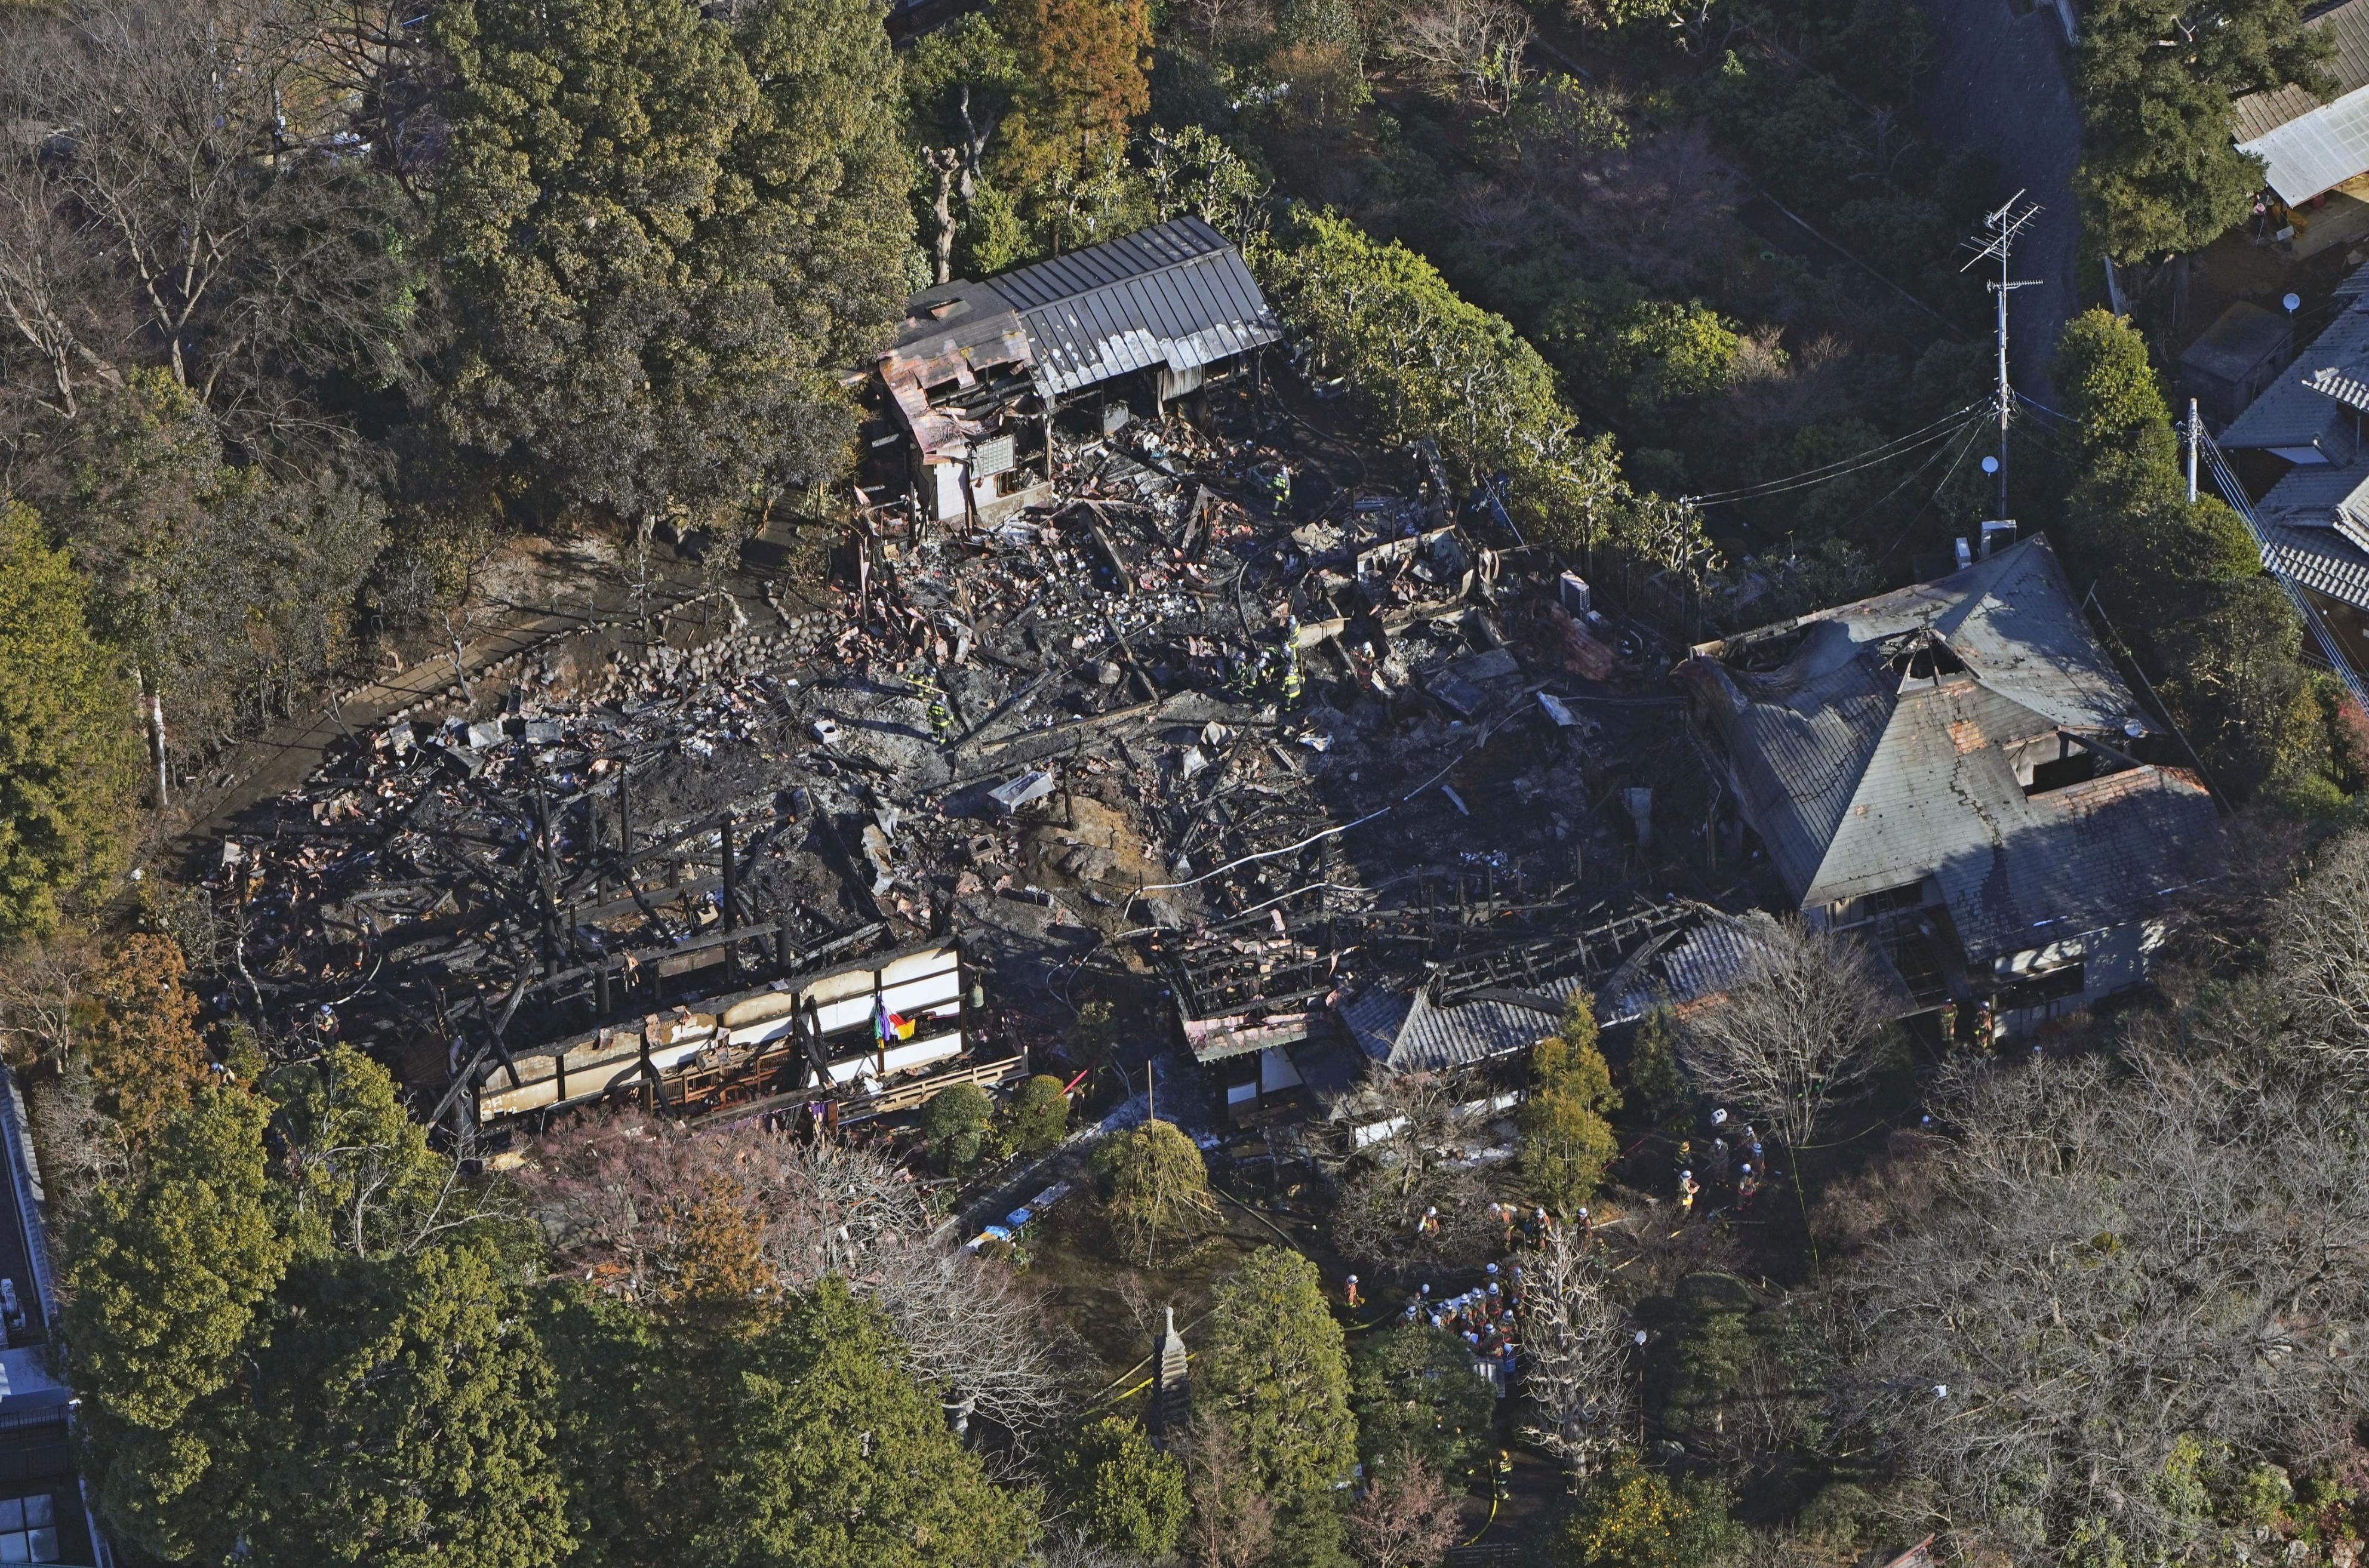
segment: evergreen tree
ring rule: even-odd
[[[1098,151],[1123,148],[1134,121],[1148,110],[1151,29],[1147,0],[997,0],[992,13],[996,29],[1012,48],[1016,72],[1012,103],[994,167],[999,183],[1017,193],[1035,193],[1062,173],[1075,174],[1086,168]]]
[[[1495,1398],[1490,1384],[1472,1371],[1471,1349],[1459,1336],[1420,1323],[1398,1325],[1372,1336],[1356,1356],[1352,1396],[1362,1448],[1371,1467],[1406,1449],[1448,1476],[1462,1476],[1488,1450],[1494,1432]]]
[[[365,1261],[417,1253],[472,1223],[477,1210],[475,1190],[464,1184],[452,1161],[429,1147],[426,1129],[407,1114],[394,1081],[383,1066],[341,1044],[313,1063],[298,1063],[272,1073],[265,1085],[278,1102],[272,1130],[287,1151],[289,1228],[292,1240],[305,1254],[344,1253]]]
[[[2306,0],[2093,0],[2083,8],[2078,83],[2088,132],[2077,188],[2092,237],[2108,254],[2124,262],[2157,259],[2169,253],[2200,248],[2243,218],[2262,179],[2260,162],[2233,146],[2230,105],[2237,95],[2290,83],[2316,90],[2326,85],[2327,36],[2300,27]]]
[[[1349,1379],[1343,1331],[1327,1306],[1317,1265],[1295,1252],[1263,1246],[1216,1288],[1205,1341],[1196,1361],[1191,1385],[1195,1407],[1234,1430],[1253,1473],[1281,1513],[1344,1480],[1356,1459],[1356,1424],[1349,1406]]]
[[[922,1109],[921,1128],[931,1150],[942,1169],[952,1174],[961,1174],[980,1159],[994,1113],[993,1103],[983,1090],[971,1083],[957,1083],[936,1093]]]
[[[120,864],[138,756],[136,715],[116,658],[95,637],[86,616],[86,588],[63,554],[49,547],[34,511],[20,503],[0,499],[0,946],[54,929],[60,898],[92,890]]]
[[[1518,1114],[1524,1165],[1539,1196],[1567,1214],[1586,1202],[1619,1150],[1608,1117],[1623,1104],[1596,1043],[1598,1031],[1585,995],[1574,993],[1558,1033],[1539,1042],[1532,1054],[1536,1084]]]
[[[1016,1562],[1029,1543],[1036,1498],[1025,1490],[995,1488],[951,1432],[938,1400],[898,1368],[890,1333],[876,1310],[855,1300],[835,1276],[784,1310],[738,1346],[728,1380],[707,1394],[727,1405],[708,1470],[714,1491],[682,1524],[676,1556],[692,1568],[990,1568]]]
[[[1163,1238],[1173,1244],[1198,1235],[1214,1222],[1218,1212],[1200,1149],[1172,1123],[1153,1120],[1141,1127],[1110,1136],[1096,1145],[1089,1162],[1103,1200],[1104,1214],[1116,1236],[1130,1253],[1140,1246],[1148,1262]]]
[[[98,1186],[69,1230],[62,1327],[69,1376],[85,1401],[81,1435],[100,1506],[121,1539],[158,1557],[220,1559],[244,1524],[249,1422],[242,1383],[258,1314],[281,1279],[291,1250],[274,1222],[263,1144],[266,1102],[234,1089],[209,1086],[162,1127],[135,1178]]]
[[[86,985],[91,1012],[84,1035],[98,1109],[118,1123],[127,1139],[136,1145],[145,1143],[172,1116],[188,1107],[209,1077],[209,1055],[197,1025],[198,1001],[182,982],[188,967],[180,946],[168,936],[143,933],[131,936],[98,964]]]
[[[1658,1125],[1669,1125],[1683,1116],[1691,1095],[1678,1054],[1674,1019],[1668,1008],[1655,1008],[1640,1023],[1632,1043],[1627,1074],[1628,1085],[1626,1103]]]
[[[435,243],[453,285],[456,345],[440,393],[447,425],[463,442],[501,461],[517,480],[559,500],[641,523],[679,509],[706,522],[761,507],[786,488],[824,479],[841,464],[853,423],[832,380],[897,315],[911,230],[891,87],[896,74],[877,14],[858,0],[758,0],[730,26],[692,7],[601,0],[457,0],[436,17],[459,81],[452,101],[453,164],[440,186]]]
[[[1184,1467],[1178,1459],[1153,1448],[1139,1424],[1121,1418],[1108,1416],[1087,1426],[1079,1436],[1069,1459],[1070,1487],[1082,1528],[1091,1539],[1114,1549],[1157,1561],[1172,1553],[1184,1524],[1187,1508]]]
[[[1039,1074],[1027,1079],[1015,1093],[1005,1112],[1004,1138],[1017,1152],[1026,1155],[1041,1154],[1057,1147],[1066,1134],[1070,1106],[1059,1078]]]
[[[573,1546],[553,1443],[553,1369],[526,1321],[516,1270],[483,1238],[372,1262],[344,1256],[318,1259],[292,1278],[287,1318],[264,1351],[258,1396],[265,1439],[250,1549],[262,1568],[304,1568],[340,1563],[406,1568],[464,1562],[481,1568],[546,1568],[567,1559]]]

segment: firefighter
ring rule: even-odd
[[[1494,1466],[1494,1490],[1496,1500],[1502,1503],[1510,1499],[1510,1480],[1512,1472],[1512,1462],[1509,1450],[1499,1448]]]
[[[1303,679],[1296,635],[1296,621],[1288,631],[1281,656],[1282,661],[1280,686],[1282,705],[1288,710],[1299,705],[1303,691]]]
[[[1357,1275],[1352,1274],[1346,1276],[1345,1292],[1345,1305],[1353,1310],[1361,1308],[1363,1303],[1359,1289],[1359,1282]]]
[[[1690,1171],[1681,1171],[1678,1185],[1678,1195],[1683,1217],[1690,1216],[1691,1209],[1701,1188]]]
[[[927,703],[927,715],[934,740],[943,744],[951,727],[951,715],[940,688],[933,675],[925,673],[914,677],[913,683]]]
[[[1271,515],[1282,517],[1288,507],[1290,498],[1290,476],[1288,467],[1279,461],[1261,464],[1253,470],[1253,478],[1265,495]]]

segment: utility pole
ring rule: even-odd
[[[2024,200],[2025,191],[2020,190],[2004,204],[1985,216],[1981,234],[1965,242],[1975,253],[1961,270],[1967,270],[1984,259],[1997,259],[2000,277],[1987,285],[1997,298],[1997,413],[1998,425],[1997,479],[1997,517],[2004,521],[2008,516],[2008,434],[2013,400],[2008,372],[2008,293],[2014,289],[2037,285],[2038,280],[2012,280],[2009,275],[2009,257],[2014,238],[2043,211],[2037,204]]]
[[[2192,397],[2187,432],[2187,500],[2192,507],[2197,503],[2199,491],[2199,467],[2203,431],[2198,399]]]

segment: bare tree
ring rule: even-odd
[[[1047,1328],[1040,1302],[1009,1271],[933,1239],[927,1207],[905,1169],[870,1151],[780,1135],[750,1124],[695,1134],[677,1125],[629,1113],[569,1124],[544,1139],[515,1176],[551,1242],[556,1267],[625,1299],[657,1302],[671,1296],[686,1265],[702,1204],[722,1187],[751,1216],[767,1272],[776,1288],[805,1291],[831,1273],[886,1311],[905,1347],[907,1368],[936,1384],[958,1419],[976,1413],[1028,1441],[1067,1411],[1070,1392],[1067,1345]]]
[[[23,944],[0,965],[0,1060],[20,1071],[39,1067],[60,1068],[72,1057],[76,1025],[83,1003],[84,983],[97,957],[86,938],[69,927],[46,941]]]
[[[1335,1239],[1351,1255],[1475,1265],[1501,1245],[1502,1234],[1492,1230],[1484,1216],[1490,1195],[1479,1170],[1457,1157],[1481,1139],[1481,1116],[1471,1108],[1487,1086],[1457,1075],[1434,1072],[1392,1072],[1378,1070],[1370,1073],[1347,1107],[1351,1155],[1333,1219]],[[1438,1223],[1431,1228],[1421,1224],[1434,1209]]]
[[[1389,1458],[1367,1488],[1353,1502],[1347,1513],[1348,1536],[1354,1551],[1368,1568],[1435,1568],[1461,1534],[1461,1505],[1431,1464],[1407,1445]]]
[[[2332,841],[2297,888],[2280,901],[2271,934],[2274,966],[2298,1017],[2297,1044],[2352,1076],[2369,1069],[2369,835],[2351,834]]]
[[[1265,1560],[1275,1528],[1275,1507],[1263,1490],[1231,1424],[1205,1410],[1195,1417],[1185,1455],[1188,1490],[1193,1505],[1183,1540],[1187,1555],[1200,1568],[1253,1568]]]
[[[1521,81],[1522,59],[1534,29],[1529,14],[1509,0],[1430,0],[1402,14],[1390,40],[1394,51],[1445,90],[1468,96],[1484,108],[1502,112],[1509,107]]]
[[[1888,991],[1872,960],[1857,942],[1814,929],[1791,917],[1762,928],[1741,977],[1722,998],[1685,1022],[1680,1040],[1681,1058],[1705,1090],[1768,1125],[1791,1151],[1810,1145],[1830,1109],[1860,1093],[1880,1065],[1882,1042],[1892,1015]]]
[[[2228,1444],[2228,1466],[2319,1462],[2329,1413],[2369,1405],[2369,1367],[2356,1352],[2360,1323],[2369,1321],[2369,1185],[2361,1180],[2369,1121],[2353,1097],[2300,1080],[2294,1058],[2211,1055],[2212,1018],[2198,1017],[2199,1041],[2146,1024],[2123,1059],[1964,1067],[1947,1076],[1936,1102],[1955,1136],[1907,1154],[1925,1168],[1919,1181],[1893,1185],[1901,1203],[1830,1292],[1845,1368],[1831,1384],[1845,1431],[1931,1495],[1922,1528],[1954,1528],[1963,1545],[1986,1539],[2027,1561],[2061,1561],[2068,1528],[2082,1518],[2112,1530],[2136,1562],[2192,1549],[2203,1559],[2212,1529],[2163,1480],[2185,1443]]]
[[[1524,1434],[1551,1453],[1577,1478],[1591,1474],[1627,1443],[1632,1405],[1629,1367],[1631,1345],[1627,1313],[1611,1294],[1609,1272],[1597,1253],[1565,1226],[1553,1230],[1533,1263],[1520,1308],[1523,1384],[1537,1413]]]

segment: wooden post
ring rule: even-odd
[[[737,915],[735,908],[736,878],[734,824],[728,815],[722,824],[720,835],[721,847],[722,917],[724,930],[727,936],[737,932]],[[738,973],[738,943],[728,940],[725,944],[725,963],[727,984],[737,983]]]

